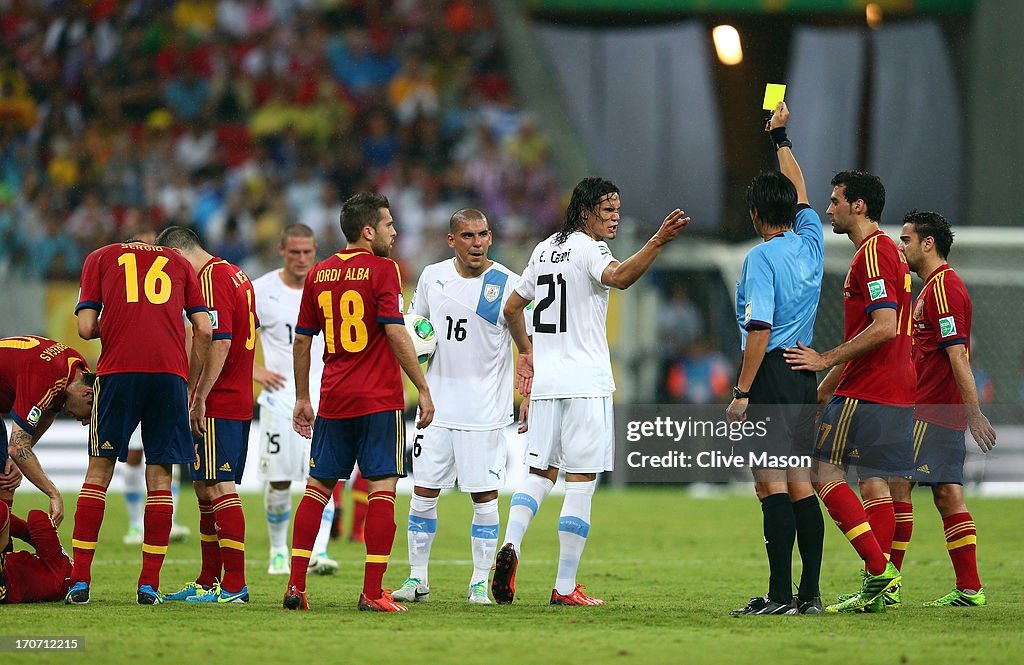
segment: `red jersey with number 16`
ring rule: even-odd
[[[929,276],[915,304],[913,315],[913,357],[918,377],[915,419],[963,432],[966,428],[966,418],[961,394],[954,378],[949,357],[946,351],[947,347],[963,344],[969,355],[972,314],[972,304],[964,283],[948,264],[944,264]]]
[[[324,332],[325,347],[319,416],[340,419],[405,408],[400,366],[386,337],[383,324],[404,324],[400,303],[401,281],[397,264],[391,259],[379,257],[364,249],[345,249],[315,265],[306,277],[295,333],[311,336]]]
[[[834,394],[880,404],[912,407],[915,403],[916,379],[911,354],[911,276],[905,257],[892,239],[881,231],[876,231],[863,241],[854,256],[844,286],[844,341],[849,341],[868,327],[872,320],[871,313],[881,308],[890,308],[896,311],[897,336],[869,352],[846,363],[837,388]]]
[[[253,416],[253,391],[252,384],[256,331],[259,326],[255,305],[255,295],[252,284],[244,271],[221,258],[211,258],[198,274],[204,299],[209,310],[212,324],[213,340],[230,340],[230,347],[223,367],[206,401],[206,417],[249,421]]]
[[[132,372],[176,374],[187,380],[188,363],[185,353],[183,311],[190,315],[207,309],[203,301],[195,271],[185,259],[171,249],[142,243],[123,243],[104,246],[89,254],[82,269],[79,300],[74,313],[90,307],[100,312],[100,336],[102,348],[97,367],[97,375]]]

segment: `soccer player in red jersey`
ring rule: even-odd
[[[366,550],[363,589],[358,602],[359,610],[387,612],[403,611],[407,608],[394,602],[382,585],[395,534],[394,507],[397,478],[405,476],[404,461],[405,452],[404,397],[400,366],[419,391],[419,429],[430,424],[434,409],[430,393],[405,327],[401,303],[401,281],[397,264],[389,258],[396,234],[387,198],[373,193],[356,193],[343,205],[341,225],[348,247],[314,266],[305,279],[293,350],[296,391],[293,424],[300,436],[312,437],[309,479],[294,519],[291,574],[283,603],[286,609],[306,609],[306,572],[323,511],[338,479],[348,479],[356,461],[369,486],[368,508],[364,531]],[[310,350],[313,336],[322,331],[325,339],[324,366],[319,411],[314,421],[309,392]]]
[[[91,566],[105,509],[105,494],[112,477],[116,460],[126,461],[131,435],[141,421],[147,471],[147,497],[144,520],[143,562],[137,597],[139,604],[155,604],[163,601],[158,589],[160,571],[167,548],[173,508],[170,486],[172,465],[196,461],[189,424],[187,379],[190,372],[185,350],[184,312],[193,324],[193,353],[204,358],[211,341],[210,318],[193,268],[173,250],[141,243],[116,243],[94,250],[86,259],[82,272],[79,302],[76,307],[79,335],[84,339],[102,339],[102,351],[97,364],[87,472],[77,504],[73,536],[74,564],[66,604],[88,603]]]
[[[165,596],[165,600],[216,603],[245,603],[249,600],[244,571],[244,516],[236,485],[241,481],[246,460],[250,425],[253,414],[252,379],[257,327],[256,300],[252,284],[244,271],[224,260],[211,255],[202,247],[196,234],[188,228],[173,226],[164,230],[157,239],[158,244],[171,249],[186,259],[197,274],[212,325],[212,343],[205,358],[201,359],[202,372],[193,388],[190,415],[196,455],[191,474],[199,505],[202,566],[199,577],[179,591]]]
[[[47,514],[38,510],[29,511],[27,522],[12,514],[8,505],[0,501],[0,604],[14,604],[34,602],[59,601],[66,595],[72,563],[61,546],[55,525]],[[12,536],[30,543],[34,549],[34,553],[26,551],[6,552]]]
[[[58,527],[65,516],[62,495],[42,468],[33,451],[33,446],[50,426],[58,412],[62,410],[87,425],[92,411],[92,376],[85,360],[78,351],[54,340],[36,336],[0,337],[0,413],[8,413],[12,421],[12,430],[8,441],[5,425],[0,421],[4,445],[0,453],[0,501],[13,505],[13,492],[23,475],[50,498],[50,517]]]
[[[914,429],[915,481],[932,489],[934,503],[942,518],[948,551],[956,576],[956,587],[949,593],[925,606],[980,606],[988,603],[976,565],[976,527],[963,499],[963,468],[966,452],[965,431],[968,427],[981,450],[986,453],[996,444],[996,432],[980,409],[977,389],[969,361],[971,334],[972,305],[966,286],[946,261],[953,241],[953,233],[947,220],[938,213],[914,210],[905,215],[901,235],[901,244],[909,266],[925,283],[913,310],[913,357],[917,374],[917,392]],[[892,484],[897,521],[891,561],[900,568],[910,539],[913,525],[911,497],[913,481],[903,480]]]
[[[827,613],[868,610],[884,610],[883,597],[888,590],[897,595],[901,574],[888,560],[895,527],[895,518],[888,478],[908,475],[912,471],[913,458],[910,443],[914,401],[915,377],[910,352],[911,279],[906,260],[894,241],[877,228],[885,200],[885,188],[876,176],[859,171],[843,171],[834,177],[828,212],[835,233],[847,235],[857,248],[844,284],[844,343],[822,354],[802,344],[783,353],[793,370],[830,371],[818,387],[818,403],[826,405],[815,447],[814,485],[830,515],[864,561],[866,572],[861,590],[826,608]],[[848,464],[857,464],[862,504],[844,479]]]

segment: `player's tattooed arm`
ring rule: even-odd
[[[23,430],[15,423],[12,428],[8,452],[11,458],[19,468],[25,477],[50,498],[50,516],[58,526],[63,519],[63,504],[61,494],[42,468],[33,450],[33,446],[38,438]]]

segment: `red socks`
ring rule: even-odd
[[[891,551],[890,560],[898,569],[902,570],[903,561],[912,536],[913,526],[913,507],[911,503],[893,501],[895,521],[895,528]]]
[[[212,500],[212,507],[216,524],[220,557],[225,572],[221,584],[225,591],[237,594],[245,585],[245,519],[240,499],[236,493],[229,493]]]
[[[866,516],[876,540],[887,558],[891,552],[896,523],[894,509],[894,504],[891,496],[887,496],[876,499],[865,500],[863,504]]]
[[[956,574],[956,587],[961,590],[970,589],[976,591],[982,589],[977,569],[976,558],[976,527],[969,512],[962,512],[943,518],[943,523],[946,541],[946,546]]]
[[[138,586],[149,585],[155,590],[159,589],[160,573],[168,547],[169,537],[172,522],[173,502],[171,490],[148,491],[144,515],[144,541],[142,547],[142,569],[138,582]],[[76,532],[77,530],[77,512],[76,514]]]
[[[324,508],[331,499],[330,494],[314,486],[307,484],[304,495],[294,515],[293,524],[291,570],[289,585],[294,585],[298,591],[305,591],[307,569],[312,552],[319,529]]]
[[[864,561],[868,572],[873,575],[881,574],[886,568],[887,560],[873,533],[862,504],[853,491],[844,480],[826,483],[820,488],[819,495],[830,515]]]
[[[382,579],[387,567],[396,529],[394,517],[395,501],[395,491],[379,491],[369,495],[367,512],[364,531],[366,550],[366,560],[364,574],[363,594],[369,599],[376,599],[382,597]]]
[[[368,481],[357,472],[356,476],[352,482],[351,493],[353,505],[353,513],[349,536],[351,540],[360,541],[364,540],[364,530],[368,506]]]
[[[212,587],[215,582],[221,578],[222,566],[220,547],[218,540],[216,521],[212,502],[200,500],[198,503],[200,516],[199,527],[202,563],[201,572],[195,583],[207,588]]]
[[[88,484],[83,484],[82,489],[77,501],[72,541],[74,562],[71,577],[72,583],[82,582],[91,583],[91,565],[94,555],[99,531],[103,520],[106,488],[98,485]]]

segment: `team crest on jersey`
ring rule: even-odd
[[[501,290],[501,286],[496,284],[486,284],[483,293],[484,299],[488,302],[494,302],[500,296]]]
[[[955,321],[953,316],[939,318],[939,329],[940,337],[945,338],[956,334],[957,332]]]
[[[27,416],[27,422],[33,426],[37,425],[42,415],[42,411],[36,406],[33,406],[29,412]]]
[[[869,281],[867,285],[869,297],[873,301],[887,296],[884,280],[882,279],[876,279],[878,280]]]
[[[917,301],[913,314],[914,321],[919,321],[924,319],[925,314],[925,310],[924,299],[922,298]]]

